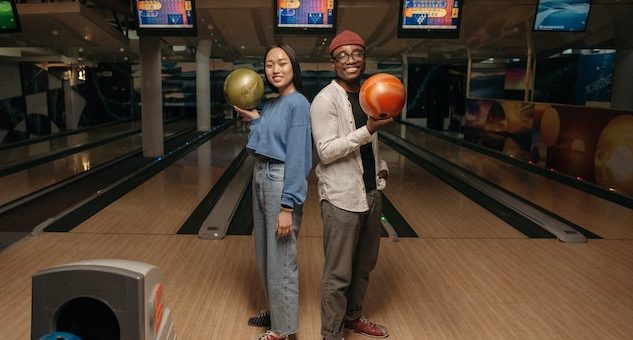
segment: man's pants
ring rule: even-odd
[[[362,305],[368,286],[369,273],[375,268],[378,256],[382,225],[380,220],[382,209],[382,194],[375,189],[367,194],[369,211],[360,213],[347,211],[336,207],[327,201],[321,201],[321,210],[324,227],[323,234],[325,261],[321,292],[321,332],[324,338],[337,340],[343,338],[343,319],[356,320],[362,315]]]

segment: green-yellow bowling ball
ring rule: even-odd
[[[225,97],[231,104],[243,109],[249,110],[254,108],[259,104],[263,97],[264,93],[264,83],[262,78],[258,73],[251,69],[245,68],[238,68],[233,71],[226,77],[223,90]]]

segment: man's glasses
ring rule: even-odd
[[[341,52],[334,56],[333,59],[340,63],[348,61],[350,57],[351,57],[353,61],[358,61],[362,60],[365,56],[365,52],[360,50],[356,50],[349,54],[345,52]]]

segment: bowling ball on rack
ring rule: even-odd
[[[225,78],[223,90],[224,91],[224,95],[228,102],[240,108],[249,110],[254,108],[259,104],[263,97],[264,93],[264,83],[262,78],[258,73],[251,69],[245,68],[238,68],[233,71]]]
[[[378,73],[369,77],[361,86],[359,97],[361,107],[368,116],[380,120],[398,116],[401,112],[405,102],[406,95],[404,86],[398,78],[390,74],[384,73]]]
[[[81,340],[81,338],[73,334],[66,332],[52,332],[48,334],[47,334],[37,340]]]

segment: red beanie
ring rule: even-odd
[[[365,48],[365,43],[363,39],[356,33],[348,30],[344,30],[335,36],[331,41],[329,48],[329,53],[331,54],[337,48],[344,45],[359,45]]]

